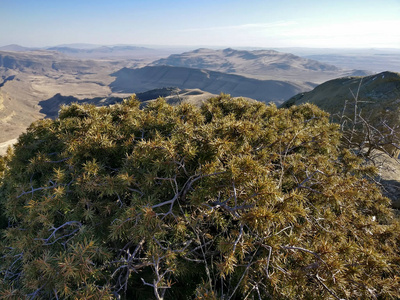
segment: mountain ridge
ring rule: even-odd
[[[344,70],[332,65],[301,57],[295,55],[290,53],[279,52],[275,50],[237,50],[230,48],[220,50],[216,50],[204,48],[200,48],[195,50],[178,54],[173,54],[166,58],[160,59],[155,61],[150,64],[152,66],[160,66],[165,65],[179,67],[187,67],[221,72],[240,75],[260,79],[273,79],[297,81],[310,81],[316,83],[341,76],[352,75],[356,72],[366,72],[358,70]],[[299,80],[299,78],[308,78],[305,80]]]
[[[400,102],[400,73],[387,71],[376,74],[367,76],[344,77],[331,80],[317,86],[311,91],[298,94],[289,99],[282,104],[282,107],[288,107],[292,105],[297,105],[308,102],[315,104],[321,108],[326,110],[331,113],[336,113],[335,109],[342,108],[346,100],[354,100],[354,96],[358,94],[358,100],[363,101],[369,105],[381,105],[385,102],[395,103]]]
[[[319,79],[340,74],[335,71],[307,72],[312,76],[300,75],[288,67],[286,71],[284,65],[274,64],[269,63],[270,70],[280,71],[271,73],[263,79],[253,77],[249,74],[241,74],[237,73],[228,74],[207,69],[181,68],[153,66],[143,69],[146,65],[155,60],[139,58],[139,59],[119,57],[104,59],[74,57],[55,51],[39,49],[32,50],[14,45],[16,50],[25,51],[0,51],[0,91],[1,99],[0,110],[1,124],[3,132],[0,138],[0,143],[13,139],[23,132],[30,123],[46,116],[38,102],[52,99],[58,103],[64,99],[71,100],[70,96],[80,100],[92,100],[96,103],[103,99],[124,98],[133,93],[139,93],[154,89],[166,87],[176,87],[182,90],[200,88],[204,93],[217,94],[223,92],[236,97],[242,96],[267,102],[273,101],[278,104],[299,93],[311,90],[316,84],[312,77],[323,75]],[[232,59],[231,63],[221,67],[234,69],[238,68],[251,73],[252,67],[249,61],[253,64],[259,62],[259,57],[269,55],[274,58],[279,52],[272,50],[261,50],[251,51],[228,48],[221,50],[213,50],[202,48],[194,51],[200,56],[209,53],[216,53]],[[124,45],[100,48],[105,52],[120,51],[126,49],[137,49]],[[278,54],[281,59],[293,59],[294,55],[286,54]],[[81,45],[87,53],[99,47]],[[221,60],[211,61],[210,65],[217,65]],[[58,111],[55,107],[52,114]],[[194,96],[189,93],[184,96]],[[64,47],[69,45],[60,45]]]
[[[242,96],[258,100],[264,102],[271,102],[280,103],[298,91],[304,90],[303,86],[298,84],[284,81],[274,80],[263,80],[246,77],[234,74],[227,74],[220,72],[201,69],[196,69],[185,67],[161,66],[146,66],[146,67],[135,69],[124,68],[112,74],[116,79],[110,84],[112,92],[125,93],[132,93],[141,92],[159,87],[174,86],[183,89],[190,88],[197,88],[214,94],[227,93],[235,97]],[[313,84],[309,84],[309,89],[313,88]]]

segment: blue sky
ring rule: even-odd
[[[25,46],[50,46],[69,43],[118,44],[189,46],[240,47],[289,47],[388,48],[400,48],[400,0],[360,0],[318,0],[259,0],[179,0],[175,1],[149,0],[96,1],[92,0],[0,0],[0,46],[11,44],[19,44]]]

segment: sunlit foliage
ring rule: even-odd
[[[365,178],[375,170],[360,166],[360,160],[349,151],[341,148],[338,126],[329,122],[328,115],[313,105],[294,106],[288,109],[278,109],[274,106],[221,95],[205,102],[200,108],[186,104],[171,107],[162,98],[141,109],[134,96],[119,105],[98,108],[88,105],[72,105],[61,109],[57,120],[43,120],[33,123],[20,138],[13,152],[0,159],[0,198],[2,211],[1,272],[0,298],[9,299],[234,299],[387,299],[400,297],[400,227],[389,206],[389,200],[383,197],[377,187]]]

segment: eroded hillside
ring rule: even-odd
[[[80,60],[69,58],[56,52],[42,51],[20,52],[4,52],[0,53],[0,124],[1,128],[0,143],[3,143],[20,135],[30,123],[45,116],[40,110],[42,109],[38,102],[52,98],[57,94],[72,96],[80,99],[100,97],[104,98],[113,97],[109,84],[114,80],[109,74],[121,68],[121,63],[110,61]],[[131,66],[136,65],[133,60]]]

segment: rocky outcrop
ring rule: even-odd
[[[377,167],[378,171],[377,183],[381,186],[384,195],[391,199],[393,208],[400,209],[400,160],[395,158],[391,157],[385,153],[380,151],[374,151],[371,156],[373,164]]]

